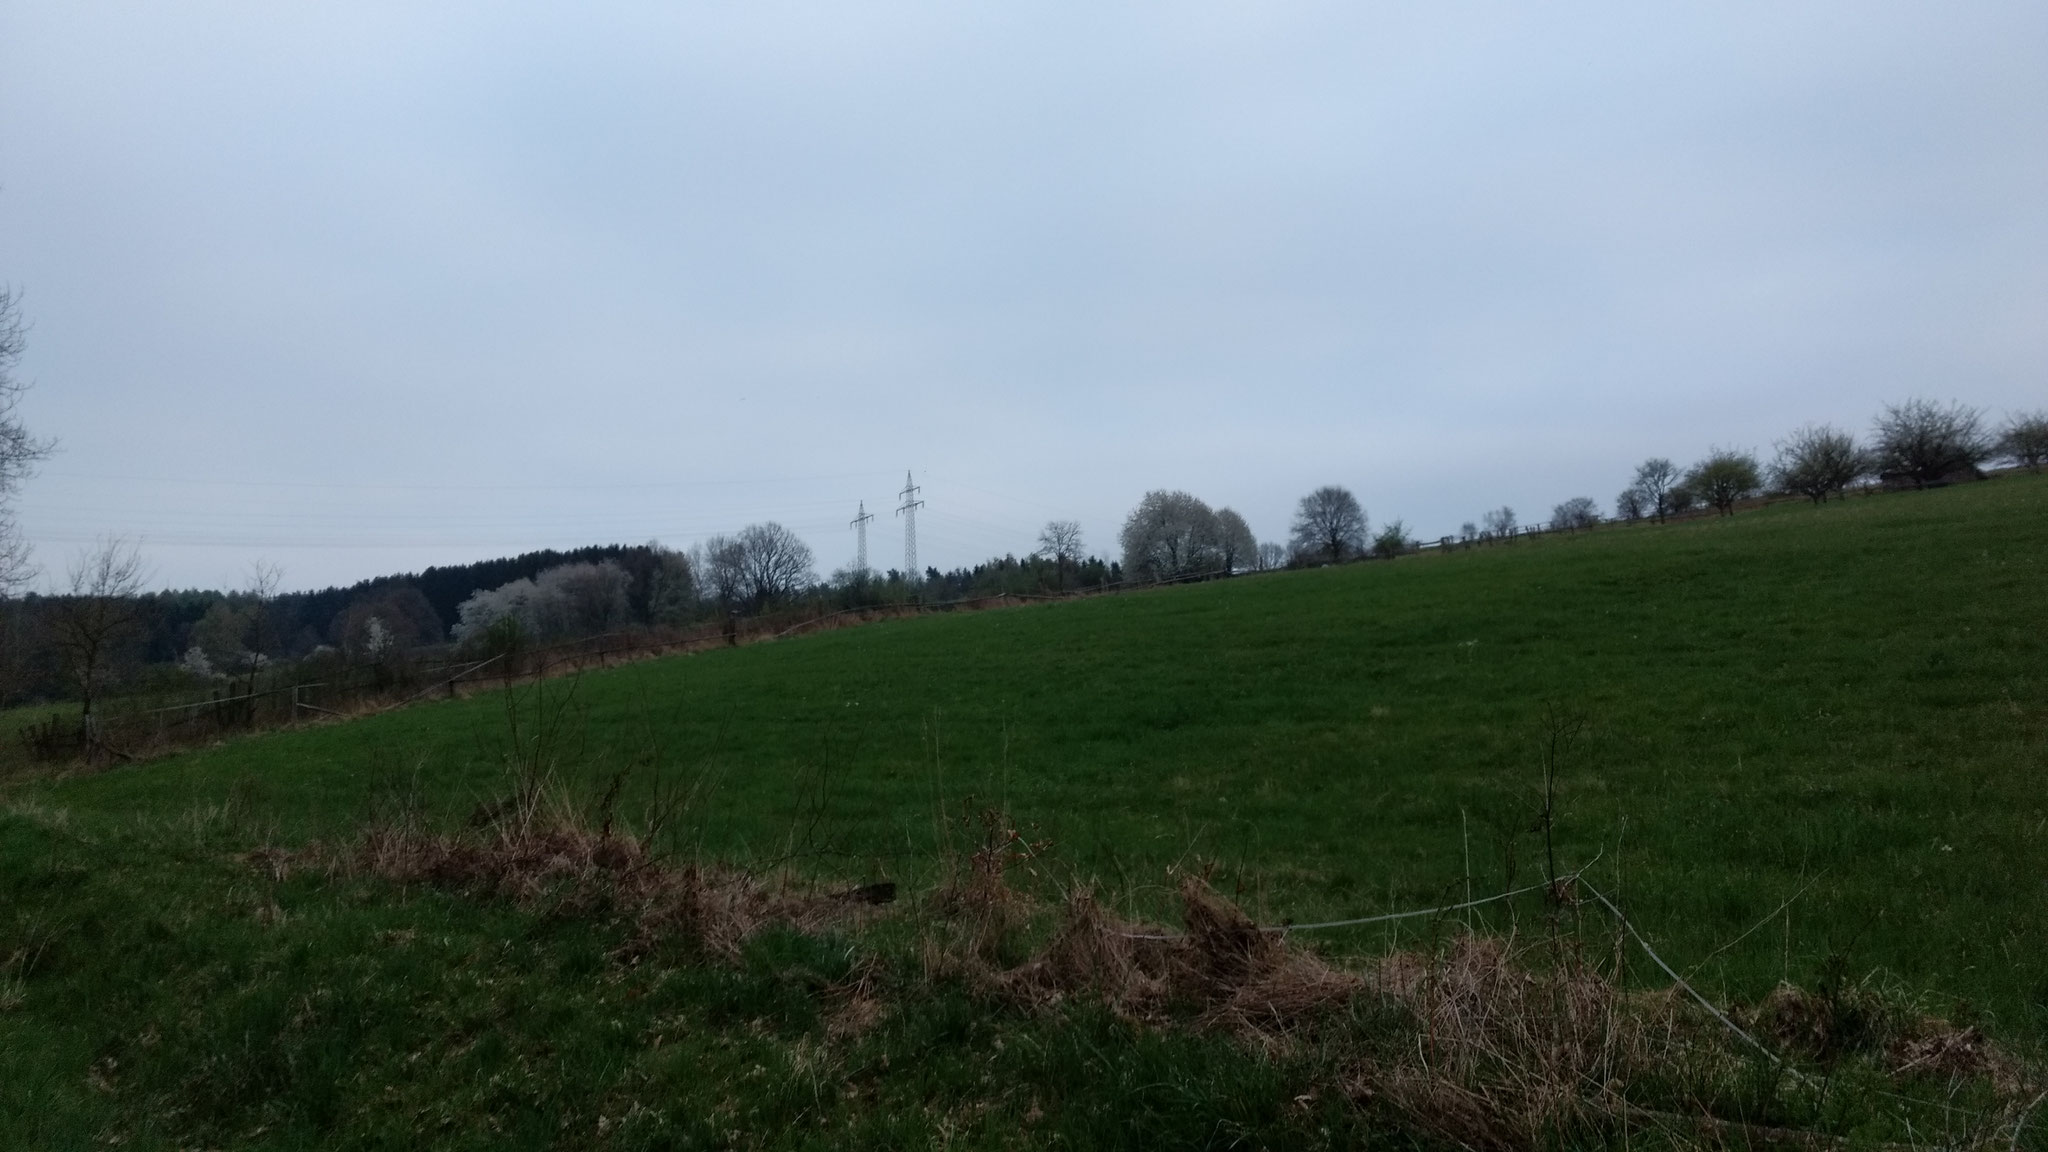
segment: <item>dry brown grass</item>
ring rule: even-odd
[[[480,808],[468,828],[453,832],[431,830],[410,817],[369,827],[349,841],[333,844],[314,843],[295,853],[270,850],[253,854],[253,860],[279,877],[292,866],[309,866],[332,875],[373,877],[401,885],[428,885],[480,897],[548,907],[553,914],[617,920],[630,928],[620,958],[635,959],[666,945],[735,958],[746,939],[771,923],[814,932],[859,918],[873,903],[871,891],[824,891],[788,876],[765,879],[748,872],[666,859],[640,837],[613,827],[611,819],[588,820],[559,788],[529,786],[502,803]]]
[[[2013,1055],[1989,1040],[1977,1026],[1962,1026],[1922,1010],[1899,990],[1886,988],[1873,978],[1861,982],[1809,990],[1783,983],[1744,1016],[1753,1030],[1774,1040],[1780,1049],[1822,1067],[1858,1052],[1875,1053],[1879,1068],[1894,1078],[1916,1077],[1954,1082],[1983,1079],[1996,1085],[2001,1095],[2021,1095],[2032,1083],[2027,1067]]]
[[[1340,966],[1253,920],[1195,876],[1181,881],[1179,932],[1120,920],[1086,887],[1050,907],[1013,884],[1013,873],[1038,863],[1044,852],[992,812],[981,817],[980,846],[958,861],[951,878],[901,912],[914,923],[921,972],[893,977],[877,955],[858,962],[851,978],[822,990],[826,1039],[842,1041],[874,1029],[897,999],[940,982],[959,982],[1009,1006],[1050,1013],[1077,1002],[1100,1004],[1136,1027],[1206,1032],[1321,1069],[1304,1099],[1336,1095],[1435,1142],[1475,1150],[1609,1142],[1643,1133],[1675,1145],[1840,1144],[1834,1137],[1728,1112],[1761,1065],[1745,1041],[1674,991],[1631,991],[1612,975],[1612,940],[1586,945],[1559,925],[1534,938],[1453,935],[1443,947],[1392,953],[1369,964]],[[255,855],[275,875],[300,866],[543,906],[555,913],[614,919],[629,926],[619,957],[631,962],[675,944],[711,960],[736,960],[747,937],[772,924],[813,932],[844,926],[868,914],[879,887],[842,892],[657,857],[641,839],[579,814],[558,789],[532,788],[485,810],[464,830],[438,833],[405,819],[370,828],[349,842]],[[2045,1081],[1973,1029],[1920,1012],[1868,983],[1810,992],[1786,986],[1736,1018],[1789,1059],[1824,1073],[1848,1060],[1897,1086],[1947,1082],[1949,1097],[1990,1101],[1942,1139],[1947,1146],[2003,1146]],[[1818,1078],[1781,1074],[1771,1091],[1783,1102],[1822,1089]]]
[[[1091,890],[1076,891],[1064,904],[1059,925],[1043,948],[1019,965],[986,975],[987,986],[1019,1002],[1049,1006],[1075,996],[1095,997],[1129,1020],[1160,1023],[1184,1019],[1202,1029],[1223,1029],[1266,1044],[1279,1043],[1299,1028],[1347,1004],[1365,985],[1364,977],[1338,969],[1266,932],[1197,878],[1187,877],[1181,888],[1185,933],[1169,934],[1156,927],[1128,924],[1109,914]]]
[[[1607,1141],[1649,1131],[1679,1145],[1839,1144],[1833,1137],[1715,1114],[1757,1077],[1759,1056],[1741,1039],[1673,990],[1630,991],[1578,939],[1561,933],[1528,940],[1460,934],[1439,950],[1395,952],[1362,969],[1333,965],[1280,932],[1263,930],[1197,878],[1182,881],[1182,932],[1122,922],[1085,889],[1070,896],[1048,941],[1020,964],[994,969],[954,955],[950,970],[1015,1003],[1046,1009],[1077,998],[1094,999],[1139,1026],[1185,1028],[1225,1033],[1270,1052],[1308,1053],[1325,1060],[1333,1081],[1317,1088],[1396,1115],[1403,1127],[1460,1148],[1503,1149]],[[1833,1038],[1837,1057],[1858,1057],[1897,1086],[1935,1081],[1952,1100],[1974,1087],[1991,1102],[1942,1134],[1947,1147],[2004,1147],[2042,1078],[1978,1032],[1900,1007],[1870,986],[1857,989],[1862,1032]],[[1814,1054],[1797,1039],[1845,1013],[1838,1001],[1786,987],[1748,1015],[1794,1059]],[[1828,1090],[1820,1080],[1788,1071],[1775,1088],[1787,1100]],[[1655,1107],[1645,1106],[1645,1084],[1656,1084]]]

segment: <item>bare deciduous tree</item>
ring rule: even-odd
[[[1147,493],[1126,520],[1120,534],[1125,576],[1131,580],[1150,581],[1173,579],[1215,571],[1220,563],[1216,514],[1204,502],[1184,491],[1155,490]]]
[[[1278,570],[1285,567],[1288,560],[1288,551],[1285,546],[1276,542],[1263,542],[1258,545],[1256,555],[1258,568],[1262,571]]]
[[[2048,409],[2031,413],[2023,412],[2011,414],[2000,432],[1997,447],[1999,454],[2038,474],[2048,462]]]
[[[1291,529],[1291,545],[1299,553],[1315,556],[1329,563],[1336,563],[1362,554],[1366,548],[1368,527],[1367,517],[1357,498],[1348,490],[1339,485],[1321,487],[1300,499]]]
[[[1570,499],[1554,507],[1551,523],[1552,529],[1559,531],[1575,531],[1593,528],[1600,522],[1600,516],[1597,505],[1593,499],[1581,496]]]
[[[1798,429],[1777,445],[1777,455],[1771,469],[1772,480],[1786,491],[1804,495],[1816,504],[1824,503],[1832,495],[1837,495],[1868,471],[1868,458],[1857,444],[1852,434],[1825,424],[1809,424]]]
[[[32,474],[33,466],[52,452],[55,442],[34,437],[13,413],[27,386],[15,379],[12,372],[25,347],[26,326],[21,317],[17,291],[0,285],[0,597],[19,589],[33,576],[29,547],[18,531],[12,515],[12,501],[21,483]]]
[[[1709,456],[1692,466],[1686,474],[1683,488],[1713,506],[1723,515],[1731,515],[1737,502],[1754,494],[1762,486],[1761,469],[1753,454],[1745,451],[1717,448],[1710,451]]]
[[[1644,518],[1647,513],[1645,497],[1641,489],[1632,485],[1620,493],[1616,501],[1616,518],[1632,523]]]
[[[1638,494],[1638,500],[1648,515],[1654,515],[1661,523],[1672,510],[1670,497],[1672,490],[1679,484],[1679,471],[1669,458],[1650,458],[1639,465],[1632,485]]]
[[[700,544],[701,560],[696,566],[703,575],[703,585],[710,598],[728,611],[737,607],[745,591],[745,548],[736,538],[724,535],[715,535]]]
[[[1216,510],[1217,540],[1220,566],[1226,574],[1255,567],[1258,561],[1258,544],[1246,521],[1232,509],[1226,507]]]
[[[80,691],[86,727],[89,733],[94,705],[110,681],[116,661],[141,633],[140,595],[148,573],[138,548],[122,538],[108,537],[80,554],[69,570],[68,593],[50,598],[46,618],[54,646],[68,674]]]
[[[1981,411],[1958,402],[1944,406],[1919,397],[1894,405],[1887,405],[1875,422],[1873,456],[1877,471],[1887,478],[1910,479],[1918,489],[1960,473],[1972,473],[1992,452],[1992,440],[1985,430]]]
[[[1517,526],[1517,518],[1513,508],[1505,506],[1482,514],[1480,539],[1511,539],[1515,534]]]
[[[1068,566],[1077,563],[1081,559],[1083,546],[1082,528],[1078,522],[1071,520],[1050,520],[1042,529],[1038,537],[1038,555],[1054,560],[1059,590],[1064,590],[1064,574]]]
[[[741,568],[745,591],[757,612],[773,601],[788,597],[815,581],[813,552],[795,533],[775,521],[745,527],[733,538],[742,551]]]

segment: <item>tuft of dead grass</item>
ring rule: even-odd
[[[427,885],[479,897],[547,907],[553,914],[617,920],[631,928],[619,958],[631,961],[667,945],[733,959],[748,938],[771,923],[814,932],[857,918],[875,902],[868,889],[825,893],[785,877],[769,882],[749,872],[667,860],[641,838],[615,827],[610,819],[588,821],[556,792],[538,790],[491,809],[458,832],[433,831],[410,819],[370,826],[348,842],[314,845],[293,853],[271,848],[250,854],[251,862],[280,880],[293,866],[309,866],[334,876],[367,876],[402,885]]]
[[[1833,981],[1814,991],[1782,983],[1745,1015],[1749,1024],[1784,1050],[1825,1067],[1850,1056],[1870,1056],[1886,1074],[1896,1079],[1918,1078],[1942,1081],[1989,1080],[2002,1096],[2024,1092],[2029,1082],[2024,1065],[1972,1025],[1959,1025],[1922,1010],[1901,992],[1871,978],[1851,984]]]
[[[1649,1075],[1713,1082],[1726,1079],[1741,1068],[1741,1059],[1728,1042],[1685,1016],[1677,1000],[1666,994],[1631,995],[1576,957],[1538,956],[1509,938],[1459,937],[1442,956],[1398,954],[1381,961],[1372,981],[1374,996],[1412,1021],[1413,1045],[1381,1049],[1352,1063],[1353,1091],[1380,1100],[1416,1127],[1473,1148],[1524,1148],[1570,1133],[1589,1136],[1605,1133],[1626,1110],[1625,1085]]]
[[[1095,997],[1129,1020],[1156,1022],[1189,1015],[1197,1028],[1226,1030],[1267,1045],[1279,1044],[1296,1029],[1343,1007],[1365,984],[1361,976],[1332,967],[1314,955],[1289,947],[1281,937],[1264,931],[1200,879],[1185,877],[1181,890],[1184,933],[1170,934],[1155,927],[1125,923],[1108,912],[1090,889],[1077,890],[1064,902],[1058,927],[1041,951],[1016,967],[988,975],[987,984],[1013,999],[1049,1005],[1079,994]]]

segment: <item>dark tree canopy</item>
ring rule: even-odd
[[[1944,405],[1916,397],[1896,405],[1887,405],[1875,422],[1873,453],[1878,473],[1888,479],[1909,480],[1917,487],[1940,483],[1958,474],[1972,474],[1992,452],[1992,440],[1985,430],[1981,411],[1960,403]]]
[[[1736,503],[1756,493],[1762,486],[1761,469],[1753,454],[1744,451],[1717,448],[1687,471],[1682,490],[1714,506],[1723,515],[1731,515]]]
[[[2048,410],[2013,413],[2001,430],[1997,446],[1998,453],[2018,465],[2038,474],[2048,462]]]
[[[1323,486],[1301,498],[1291,529],[1291,543],[1296,554],[1330,563],[1337,563],[1363,554],[1367,546],[1368,525],[1365,512],[1356,497],[1342,486]]]
[[[1185,491],[1156,490],[1146,493],[1127,518],[1120,534],[1124,570],[1128,578],[1144,581],[1175,579],[1219,570],[1221,563],[1217,517],[1207,504]]]
[[[1839,494],[1868,471],[1868,460],[1852,434],[1824,424],[1810,424],[1795,431],[1778,445],[1778,453],[1772,467],[1772,478],[1784,490],[1805,496],[1816,503],[1823,503],[1832,495]]]
[[[1371,554],[1377,558],[1392,559],[1414,549],[1416,543],[1410,536],[1402,520],[1396,519],[1385,524],[1373,537],[1371,543]]]
[[[1600,522],[1600,516],[1597,505],[1593,499],[1581,496],[1572,498],[1554,507],[1551,524],[1553,529],[1561,531],[1574,531],[1592,528]]]
[[[1673,507],[1673,492],[1679,486],[1680,474],[1676,466],[1667,458],[1656,457],[1648,459],[1638,466],[1631,488],[1636,494],[1635,502],[1640,508],[1643,515],[1655,516],[1660,522],[1672,512],[1683,510]]]
[[[740,550],[740,573],[745,593],[757,609],[792,596],[815,581],[813,552],[795,533],[774,521],[744,527],[733,539]]]
[[[446,638],[446,626],[422,592],[413,585],[397,585],[359,594],[329,624],[327,635],[331,643],[352,657],[365,653],[373,645],[372,636],[383,636],[381,643],[407,648],[434,643]]]
[[[1220,568],[1227,573],[1254,568],[1258,565],[1258,544],[1246,521],[1235,511],[1227,507],[1216,510],[1217,538]]]
[[[1081,525],[1074,520],[1058,519],[1047,522],[1039,534],[1037,554],[1054,561],[1057,586],[1064,591],[1066,569],[1079,561],[1083,552],[1083,538]]]

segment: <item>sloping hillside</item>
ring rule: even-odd
[[[257,846],[339,839],[400,809],[452,828],[511,790],[515,765],[544,765],[629,825],[664,803],[671,814],[658,843],[694,859],[780,865],[815,876],[925,884],[981,808],[1004,810],[1061,881],[1093,880],[1131,914],[1169,910],[1173,875],[1200,869],[1262,921],[1309,921],[1439,903],[1539,880],[1549,866],[1539,819],[1546,761],[1556,746],[1554,857],[1623,895],[1639,925],[1714,998],[1755,1001],[1777,983],[1879,971],[1964,1009],[1996,1036],[2031,1044],[2048,1026],[2048,483],[2011,476],[1972,487],[1752,511],[1724,520],[1619,528],[1484,549],[966,615],[902,621],[613,670],[502,697],[442,702],[367,720],[278,734],[87,778],[12,786],[0,833],[22,877],[79,843],[130,861],[138,877]],[[1382,951],[1414,923],[1332,934],[1335,953]],[[239,891],[229,869],[200,886]]]

